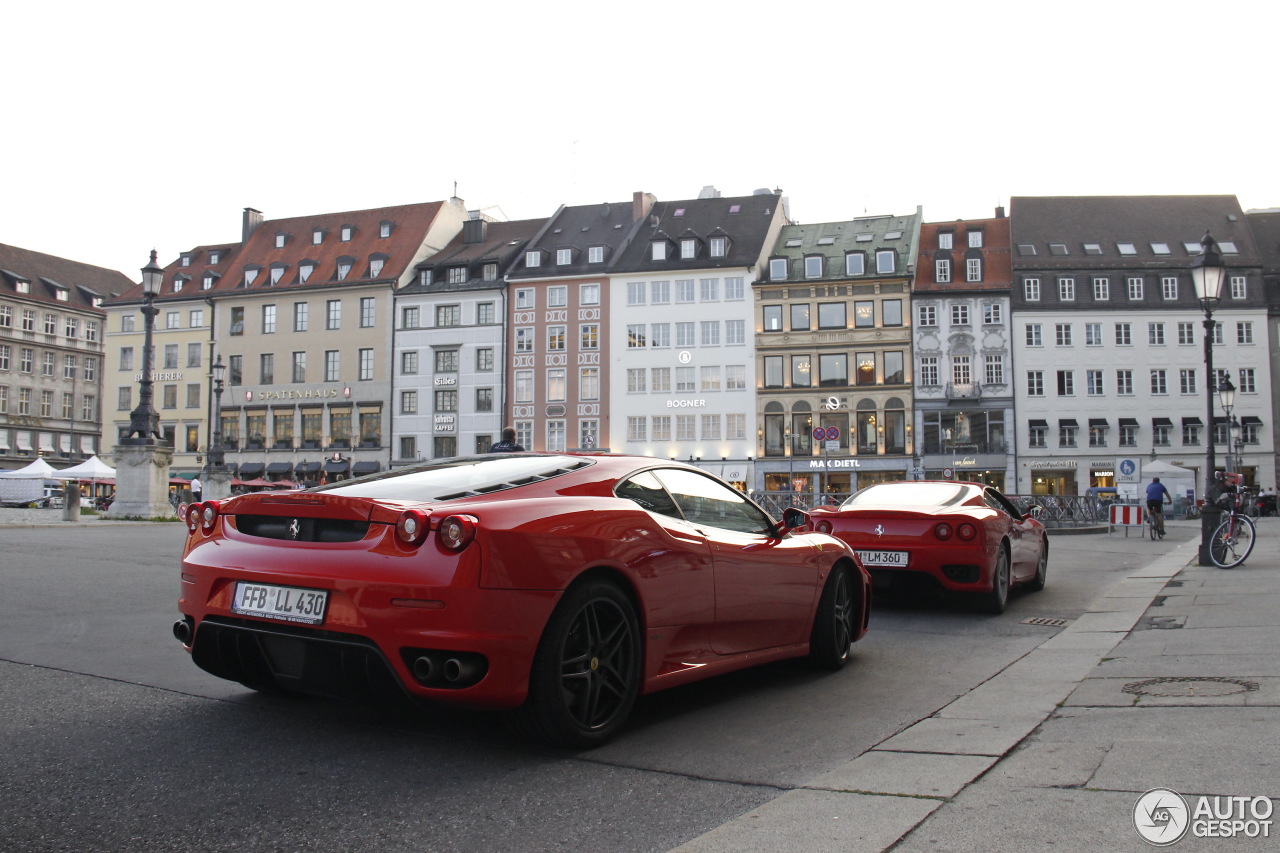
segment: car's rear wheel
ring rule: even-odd
[[[1048,542],[1043,542],[1041,546],[1041,551],[1035,574],[1031,580],[1027,583],[1028,589],[1034,591],[1040,591],[1045,588],[1047,577]]]
[[[854,590],[849,570],[846,566],[837,565],[832,571],[825,585],[817,607],[810,640],[809,661],[816,667],[831,670],[839,670],[848,662],[853,639],[856,634],[860,612],[858,597]]]
[[[571,748],[590,748],[606,742],[626,721],[640,689],[642,653],[638,619],[630,599],[615,584],[602,580],[591,580],[570,589],[553,613],[543,633],[531,668],[528,700],[517,714],[526,732],[556,745]]]
[[[988,592],[980,594],[980,605],[983,611],[995,615],[1002,614],[1006,607],[1009,593],[1010,581],[1010,565],[1009,550],[1002,544],[999,549],[992,575],[992,589]]]

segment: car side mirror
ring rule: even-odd
[[[809,513],[801,509],[792,507],[786,509],[783,513],[783,530],[779,531],[781,536],[787,533],[800,528],[807,527],[811,521]]]

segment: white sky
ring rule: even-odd
[[[362,0],[222,0],[211,2],[7,3],[3,100],[9,120],[0,147],[0,242],[122,271],[135,280],[154,246],[165,264],[193,245],[238,240],[243,207],[256,207],[269,219],[445,199],[457,189],[470,208],[497,206],[512,220],[548,216],[560,205],[626,200],[638,189],[668,200],[694,197],[708,183],[727,196],[781,186],[798,222],[819,222],[924,209],[926,221],[988,217],[1012,195],[1233,194],[1245,208],[1280,206],[1273,90],[1276,4],[1124,0],[917,2],[886,0],[755,2],[510,2],[503,0],[397,3]]]

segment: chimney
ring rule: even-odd
[[[1000,205],[995,208],[995,218],[1000,219],[1005,218],[1006,214],[1004,206]]]
[[[484,219],[476,218],[463,221],[463,243],[468,244],[481,243],[486,239],[488,222]]]
[[[259,225],[263,222],[264,218],[262,212],[247,206],[244,210],[242,220],[242,242],[247,242],[249,238]]]
[[[648,193],[638,191],[633,194],[632,222],[642,220],[649,212],[656,202],[656,197]]]

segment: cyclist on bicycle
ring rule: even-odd
[[[1172,497],[1168,490],[1160,481],[1159,477],[1154,477],[1151,483],[1146,488],[1146,502],[1147,508],[1155,524],[1157,533],[1163,538],[1165,534],[1163,506],[1167,504],[1172,504]]]

